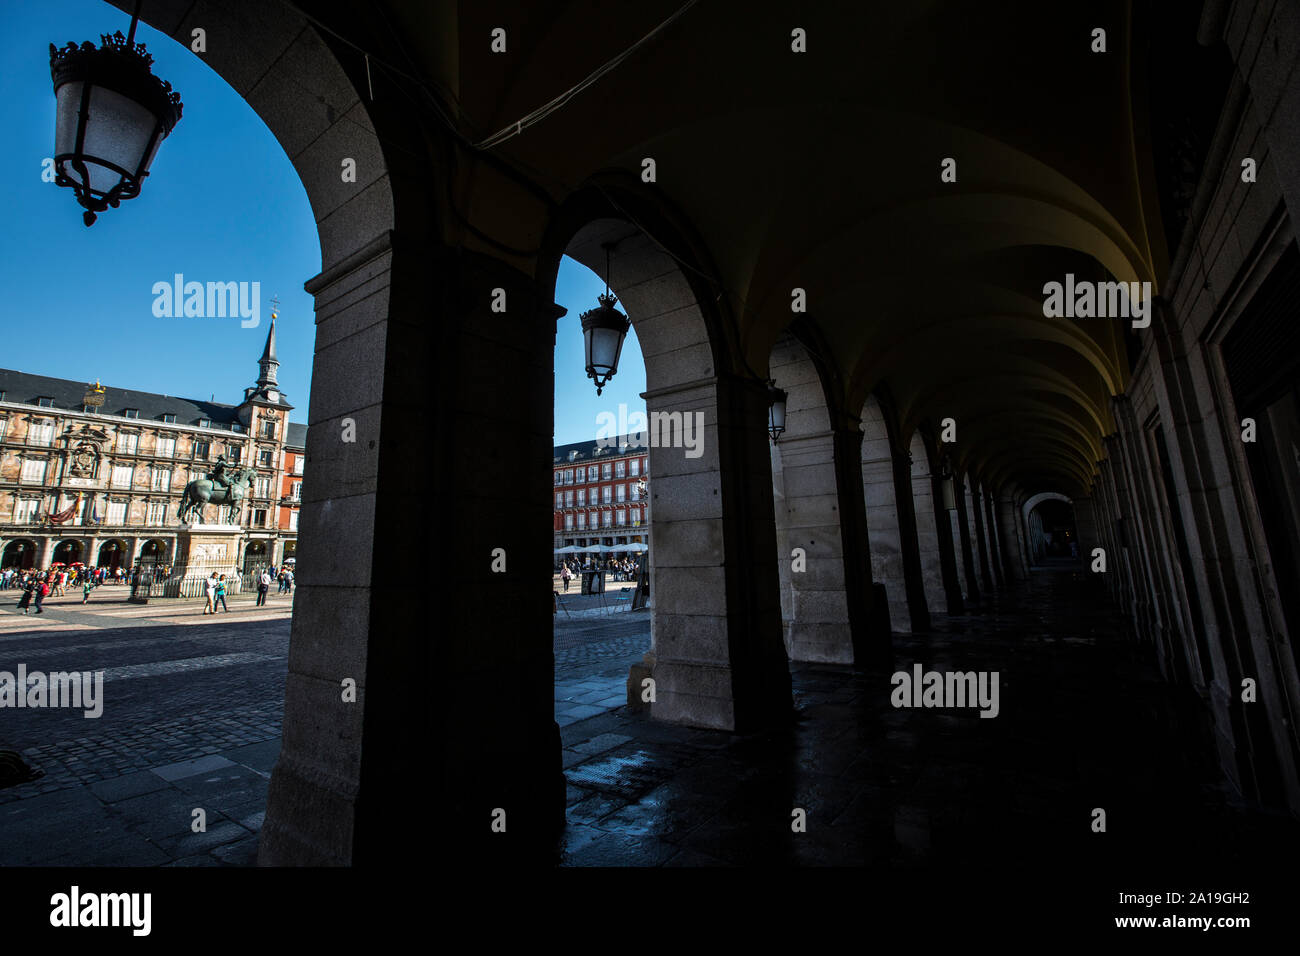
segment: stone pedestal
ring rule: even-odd
[[[184,567],[184,575],[180,585],[180,597],[191,597],[203,595],[205,588],[204,582],[213,572],[226,576],[227,594],[239,593],[241,581],[238,573],[239,541],[244,529],[237,525],[216,524],[212,525],[192,524],[177,532],[174,563],[177,568]]]

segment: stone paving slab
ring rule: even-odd
[[[184,778],[222,768],[233,766],[233,762],[216,754],[178,762],[159,767],[151,768],[151,772],[165,780],[171,782]]]

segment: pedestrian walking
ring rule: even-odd
[[[35,592],[35,600],[36,612],[38,615],[43,613],[43,601],[50,591],[49,585],[47,581],[41,581],[36,585]]]
[[[83,605],[87,603],[91,592],[93,588],[93,586],[89,578],[87,577],[82,584],[83,596]]]
[[[258,581],[258,594],[256,602],[256,606],[265,606],[269,589],[272,579],[269,571],[265,570],[260,575]]]
[[[33,596],[34,584],[30,582],[23,587],[23,592],[19,600],[17,607],[23,611],[24,615],[27,615]]]
[[[230,612],[226,603],[226,575],[221,575],[219,580],[216,585],[216,600],[227,613]],[[215,603],[214,605],[214,614],[215,612]]]
[[[215,599],[217,586],[217,573],[213,572],[205,582],[206,603],[203,614],[216,613]]]

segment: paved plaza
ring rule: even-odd
[[[659,723],[625,708],[627,669],[649,646],[649,613],[576,596],[555,619],[555,697],[568,789],[567,825],[557,859],[562,865],[869,865],[916,872],[1008,864],[1033,870],[1108,867],[1132,875],[1197,859],[1248,873],[1271,853],[1300,850],[1296,825],[1237,805],[1196,750],[1195,710],[1158,677],[1148,654],[1132,643],[1118,614],[1081,574],[1038,573],[1030,583],[922,636],[894,635],[895,668],[996,670],[1002,673],[1000,713],[994,721],[976,713],[891,707],[888,674],[827,665],[794,664],[795,721],[783,730],[740,736]],[[237,596],[228,615],[204,619],[200,602],[161,602],[142,607],[106,600],[82,609],[78,599],[55,599],[39,620],[0,606],[0,669],[105,670],[104,715],[91,721],[67,709],[0,711],[0,748],[17,749],[44,777],[0,792],[0,865],[253,865],[271,769],[278,753],[292,603],[274,595],[265,609]],[[1115,839],[1096,838],[1088,824],[1093,807],[1106,807]],[[789,818],[796,807],[807,811],[807,832],[793,833]],[[190,829],[195,807],[206,811],[207,832]]]
[[[0,710],[0,748],[15,750],[44,776],[0,792],[0,865],[253,864],[270,773],[279,750],[292,597],[272,592],[265,607],[255,607],[255,594],[228,597],[230,612],[204,617],[202,599],[154,601],[147,605],[127,604],[127,587],[104,586],[83,607],[80,595],[47,599],[45,613],[23,615],[14,609],[19,591],[0,591],[0,669],[12,671],[21,663],[30,671],[104,671],[102,716],[88,720],[79,709]],[[195,807],[206,813],[206,833],[191,829]]]
[[[279,751],[292,598],[271,593],[266,607],[256,607],[254,594],[229,597],[230,612],[205,617],[202,599],[154,601],[145,606],[126,603],[127,587],[105,586],[84,606],[79,595],[47,599],[43,615],[16,611],[17,590],[0,592],[0,670],[104,671],[104,714],[88,720],[79,709],[17,709],[0,711],[0,749],[15,750],[44,776],[0,792],[0,865],[253,865],[270,775]],[[581,730],[568,727],[624,705],[627,668],[649,647],[649,615],[598,598],[571,596],[572,616],[559,612],[556,625],[556,717],[571,742],[582,745]],[[205,810],[207,832],[192,832],[193,810]]]

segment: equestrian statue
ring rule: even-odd
[[[207,477],[192,479],[185,487],[177,517],[185,523],[196,517],[202,523],[204,506],[210,504],[227,507],[225,524],[234,523],[255,473],[255,469],[239,467],[231,469],[223,456],[219,456],[212,471],[207,473]]]

